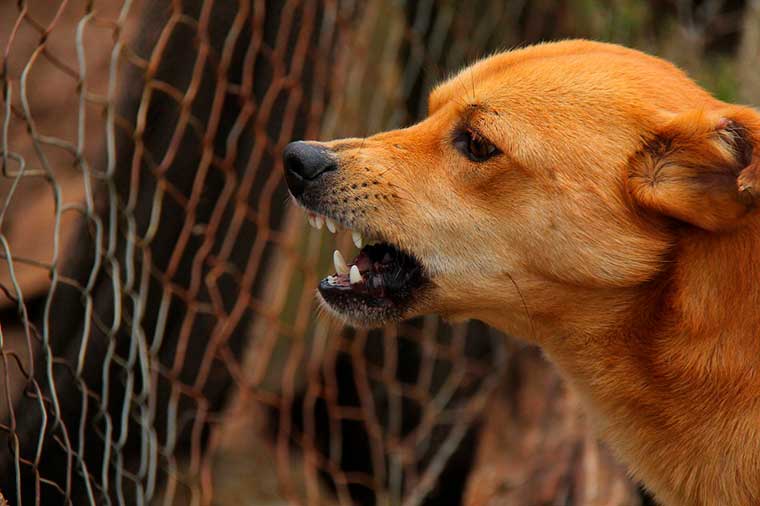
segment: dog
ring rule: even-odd
[[[477,318],[507,333],[538,344],[581,397],[593,426],[637,478],[666,506],[760,506],[760,214],[756,211],[760,189],[760,114],[753,109],[716,100],[669,62],[627,48],[580,39],[525,47],[485,58],[438,85],[429,96],[428,117],[416,125],[363,138],[289,143],[284,152],[285,178],[291,193],[313,226],[350,229],[360,253],[350,263],[336,250],[335,272],[318,283],[319,298],[330,313],[356,326],[374,326],[434,312],[450,320]]]

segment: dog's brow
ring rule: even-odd
[[[462,120],[466,122],[471,120],[477,116],[493,115],[498,116],[498,112],[489,107],[481,102],[472,102],[465,105],[462,111],[461,116]]]
[[[488,112],[489,109],[483,104],[479,102],[473,102],[466,105],[466,110],[468,114],[474,114],[484,112]]]

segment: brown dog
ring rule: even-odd
[[[285,153],[286,177],[292,193],[314,224],[350,228],[359,247],[367,238],[382,242],[363,248],[349,267],[336,251],[336,274],[320,282],[320,295],[329,311],[351,323],[370,326],[433,311],[451,319],[478,318],[506,332],[539,343],[581,395],[600,434],[665,506],[760,506],[760,213],[753,212],[760,189],[760,113],[716,100],[669,63],[626,48],[587,41],[566,41],[521,49],[482,60],[436,88],[429,98],[429,117],[415,126],[362,139],[291,143]]]

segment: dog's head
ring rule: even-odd
[[[529,325],[573,313],[567,308],[595,303],[585,294],[606,293],[646,284],[661,272],[680,233],[718,233],[739,226],[754,205],[755,169],[760,123],[756,112],[715,100],[670,63],[622,47],[585,41],[569,41],[531,47],[486,58],[438,86],[429,97],[429,117],[414,126],[361,139],[291,143],[285,153],[286,178],[292,194],[317,226],[326,218],[355,232],[356,242],[380,242],[363,248],[351,265],[336,258],[336,274],[320,282],[321,297],[333,312],[355,324],[374,325],[431,311],[451,317],[476,317],[492,322],[509,320],[509,330],[530,335]]]

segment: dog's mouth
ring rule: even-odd
[[[403,318],[408,314],[414,303],[422,294],[429,280],[422,265],[414,255],[391,243],[382,241],[370,241],[366,246],[361,234],[352,232],[354,244],[361,249],[358,254],[351,262],[347,262],[339,250],[334,250],[333,259],[335,273],[320,280],[318,291],[327,307],[339,316],[353,323],[364,325],[378,325]],[[311,225],[320,228],[324,222],[332,233],[338,228],[334,221],[309,211],[308,218]]]

